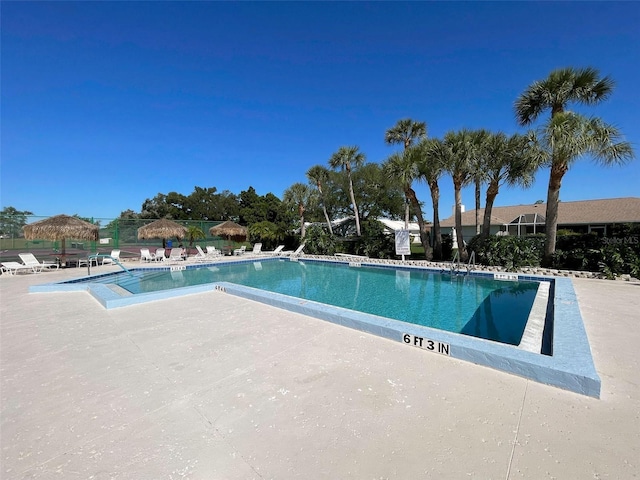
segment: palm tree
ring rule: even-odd
[[[542,163],[542,159],[538,154],[539,150],[533,147],[533,134],[525,135],[515,134],[510,137],[501,132],[490,136],[485,145],[485,160],[484,167],[488,183],[486,194],[484,216],[481,236],[484,240],[489,236],[492,210],[493,205],[500,188],[503,184],[512,185],[518,185],[524,188],[528,188],[532,185],[535,173]]]
[[[556,117],[563,114],[570,103],[589,105],[598,104],[610,96],[614,87],[614,81],[606,76],[602,78],[597,70],[590,67],[579,69],[569,67],[552,71],[546,79],[534,82],[519,96],[515,103],[515,113],[520,124],[526,126],[536,120],[540,114],[549,109],[551,113],[551,119],[543,131],[543,143],[550,149],[548,161],[551,168],[548,188],[546,218],[546,236],[544,262],[548,266],[555,251],[557,227],[557,213],[561,180],[569,167],[569,163],[585,153],[590,153],[597,142],[604,148],[607,141],[611,142],[605,150],[609,153],[596,154],[605,164],[618,163],[624,159],[631,159],[633,155],[630,145],[619,141],[619,132],[609,130],[609,135],[604,138],[587,140],[584,136],[587,131],[603,133],[602,128],[606,125],[600,124],[594,131],[595,123],[587,129],[588,122],[579,119],[580,117],[565,116],[557,121]],[[572,133],[576,135],[574,148],[569,148],[572,153],[555,146],[552,142],[560,139],[568,149],[571,140],[567,135]],[[611,157],[611,148],[620,152]],[[557,129],[568,128],[563,134]],[[617,156],[618,160],[607,161]]]
[[[442,140],[436,139],[423,139],[419,144],[412,148],[413,154],[418,156],[417,162],[419,173],[419,179],[424,180],[427,184],[429,188],[432,201],[433,211],[433,239],[434,259],[438,260],[442,260],[442,240],[439,216],[439,204],[440,192],[438,182],[443,172],[443,167],[446,163],[447,153],[447,149]]]
[[[307,171],[306,175],[310,182],[314,184],[318,191],[320,195],[322,202],[322,207],[325,218],[330,234],[333,235],[333,231],[331,223],[326,207],[325,197],[324,195],[323,186],[327,181],[329,177],[329,171],[324,167],[320,165],[315,165]]]
[[[483,130],[472,131],[472,141],[474,145],[472,163],[472,174],[475,190],[475,220],[476,234],[480,234],[480,215],[481,187],[488,179],[485,166],[487,162],[486,152],[486,144],[491,136],[490,132]]]
[[[405,214],[405,228],[408,227],[408,205],[412,206],[418,220],[421,242],[424,248],[425,256],[428,257],[429,249],[429,243],[426,230],[426,224],[423,217],[420,203],[412,186],[413,181],[419,177],[418,161],[418,155],[411,155],[411,151],[406,151],[402,153],[396,153],[390,156],[383,166],[385,173],[388,178],[394,179],[399,182],[405,194],[407,208]]]
[[[193,225],[189,225],[187,230],[186,237],[189,243],[189,247],[193,249],[193,245],[196,240],[204,239],[206,238],[205,234],[201,228],[197,226]]]
[[[546,235],[544,261],[546,265],[550,265],[555,250],[558,214],[559,195],[562,179],[572,164],[582,156],[590,155],[598,162],[606,166],[623,164],[635,157],[631,144],[623,140],[621,134],[617,128],[604,122],[598,118],[589,118],[570,112],[563,112],[555,115],[539,131],[539,143],[542,153],[551,169],[548,191],[545,223]]]
[[[385,142],[388,144],[402,144],[405,150],[411,146],[414,140],[426,137],[426,122],[419,122],[409,119],[402,119],[397,122],[395,126],[387,130],[385,134]]]
[[[335,169],[340,169],[347,172],[347,174],[349,185],[349,193],[355,217],[357,236],[361,236],[360,219],[353,188],[352,175],[352,165],[357,168],[363,165],[366,159],[365,155],[361,152],[359,152],[359,146],[343,146],[329,158],[329,165]]]
[[[516,116],[519,123],[525,127],[537,119],[539,115],[548,109],[551,109],[551,117],[564,112],[569,103],[575,102],[579,104],[590,105],[596,104],[608,98],[612,93],[614,86],[613,80],[609,77],[599,78],[599,71],[589,67],[581,69],[569,68],[553,70],[546,79],[541,81],[536,81],[527,88],[518,98],[515,103]]]
[[[312,191],[307,184],[300,183],[293,183],[284,193],[284,202],[297,209],[301,228],[301,238],[304,238],[306,231],[305,232],[304,214],[307,208],[310,207],[314,196]]]
[[[449,132],[445,134],[444,141],[446,152],[444,159],[446,162],[443,168],[450,173],[454,185],[455,201],[455,212],[456,240],[459,247],[460,255],[461,260],[466,260],[466,251],[464,248],[461,213],[461,190],[473,180],[473,160],[476,154],[475,152],[474,135],[472,131],[464,129],[458,132]]]

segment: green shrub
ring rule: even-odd
[[[557,237],[556,250],[553,259],[553,267],[558,269],[602,272],[608,279],[623,274],[629,274],[637,278],[640,276],[640,225],[614,225],[610,236],[603,238],[594,233],[586,234],[568,234]],[[469,242],[468,251],[476,251],[476,262],[480,264],[504,267],[511,271],[526,266],[536,267],[540,265],[544,250],[544,235],[536,235],[521,237],[507,236],[503,237],[491,236],[483,241],[478,235]]]
[[[361,237],[351,244],[353,251],[348,253],[353,253],[357,255],[363,255],[372,258],[395,258],[395,241],[393,236],[385,233],[383,225],[376,220],[364,220],[361,224]]]
[[[306,231],[304,240],[305,242],[305,252],[314,255],[335,255],[337,248],[337,243],[335,237],[330,234],[326,229],[318,225],[311,225]]]
[[[468,252],[476,251],[476,262],[481,264],[505,267],[508,271],[513,271],[525,266],[539,266],[542,257],[544,245],[544,236],[539,235],[521,237],[511,236],[490,236],[483,241],[480,236],[475,236],[470,242],[468,246]]]

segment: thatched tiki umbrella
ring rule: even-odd
[[[229,240],[233,239],[240,241],[246,241],[248,231],[246,227],[241,226],[231,221],[225,221],[225,222],[210,228],[209,231],[211,235],[216,236],[225,237]]]
[[[27,240],[33,240],[38,239],[56,241],[61,241],[61,251],[62,263],[65,262],[66,247],[65,242],[67,238],[92,241],[97,241],[99,237],[99,227],[95,225],[75,217],[68,216],[63,214],[55,216],[23,226],[24,235]]]
[[[163,218],[150,223],[138,229],[138,239],[144,239],[161,238],[163,241],[163,247],[165,244],[165,239],[175,237],[182,240],[186,235],[188,230],[187,228],[173,221]]]

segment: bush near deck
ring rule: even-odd
[[[553,263],[553,268],[566,270],[593,271],[602,272],[608,279],[623,274],[629,274],[634,277],[640,277],[640,225],[615,225],[612,234],[606,237],[601,237],[596,234],[577,234],[567,231],[559,231]],[[539,267],[544,251],[544,235],[540,234],[520,237],[508,236],[503,237],[491,236],[484,241],[478,236],[474,237],[469,244],[468,249],[476,252],[476,261],[481,264],[506,267],[509,271],[524,267]]]

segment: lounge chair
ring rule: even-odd
[[[165,249],[163,248],[158,248],[153,256],[153,261],[164,261],[166,260],[165,253]]]
[[[279,245],[277,248],[272,251],[261,251],[260,253],[263,255],[272,255],[276,256],[281,254],[282,250],[284,249],[284,245]]]
[[[183,249],[180,247],[175,248],[175,247],[171,249],[171,250],[169,258],[169,261],[183,261]]]
[[[213,257],[213,258],[222,256],[222,251],[218,249],[215,248],[215,246],[206,246],[207,253],[205,254],[209,257]]]
[[[254,244],[252,252],[249,253],[253,255],[258,255],[261,253],[262,243],[257,243],[255,244]]]
[[[208,257],[206,253],[201,249],[203,248],[199,246],[201,245],[196,245],[197,254],[193,257],[190,258],[196,261],[204,261],[208,259]]]
[[[141,255],[140,260],[141,262],[145,261],[147,262],[154,261],[154,255],[150,253],[149,249],[147,248],[141,248],[140,253]]]
[[[297,256],[301,255],[305,245],[303,242],[295,251],[284,251],[280,252],[280,255],[283,256],[297,257]]]
[[[244,254],[246,250],[246,245],[245,247],[244,245],[239,248],[234,250],[233,253],[236,256],[242,255]]]
[[[115,249],[111,251],[110,257],[102,257],[102,265],[109,264],[113,264],[117,262],[120,262],[120,251],[119,249]]]
[[[33,267],[35,272],[37,268],[37,271],[41,271],[45,268],[49,269],[53,268],[57,269],[59,268],[57,263],[47,262],[41,262],[31,253],[22,253],[18,255],[26,266]]]
[[[34,268],[18,262],[4,262],[0,264],[0,269],[4,273],[11,275],[15,275],[20,272],[38,273],[41,270],[34,270]]]

